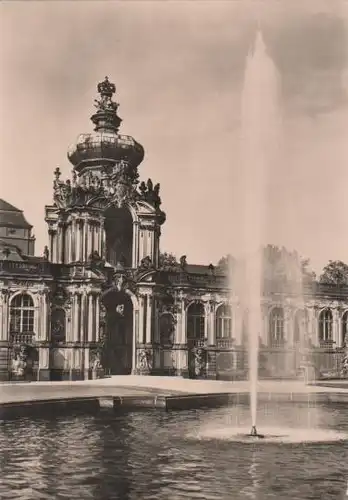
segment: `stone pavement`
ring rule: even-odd
[[[226,393],[233,394],[249,392],[249,383],[245,381],[232,382],[226,381],[200,380],[192,380],[175,377],[142,376],[131,375],[127,376],[114,376],[106,379],[70,382],[44,382],[16,383],[4,383],[0,385],[0,404],[5,403],[36,400],[61,399],[113,396],[137,396],[155,394],[163,396],[191,394],[189,395],[217,394]],[[309,386],[297,381],[260,381],[258,387],[259,393],[285,394],[298,393],[343,393],[348,394],[348,385],[344,381],[326,382],[321,385]]]

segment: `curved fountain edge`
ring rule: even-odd
[[[166,391],[150,387],[129,387],[110,388],[101,392],[97,387],[89,395],[81,394],[57,394],[38,395],[29,399],[19,397],[15,400],[0,401],[0,420],[21,416],[26,416],[65,413],[96,413],[100,411],[111,410],[115,411],[122,410],[160,409],[165,411],[176,410],[186,410],[202,408],[216,408],[249,403],[249,392],[218,392],[201,394],[195,393],[184,393],[177,391]],[[259,403],[274,402],[312,405],[321,404],[341,404],[348,405],[348,392],[324,391],[317,392],[261,392],[258,396]]]

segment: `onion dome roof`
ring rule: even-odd
[[[12,227],[18,229],[31,229],[32,225],[28,223],[24,216],[23,211],[19,209],[2,199],[0,199],[0,227]]]
[[[114,165],[116,161],[124,160],[129,163],[134,167],[138,166],[144,158],[144,148],[130,136],[120,135],[118,132],[122,120],[117,114],[118,104],[111,99],[116,90],[116,86],[105,77],[104,81],[98,84],[97,88],[100,95],[100,99],[95,100],[96,113],[92,115],[91,120],[95,126],[94,132],[79,135],[76,141],[68,150],[68,159],[74,166],[75,170],[79,172],[86,167],[102,165],[103,166]]]

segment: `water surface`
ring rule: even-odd
[[[214,427],[219,428],[246,424],[250,419],[248,407],[226,409],[166,413],[159,410],[118,414],[102,413],[91,416],[52,416],[48,418],[25,418],[2,422],[0,426],[0,498],[22,500],[58,499],[101,500],[117,499],[124,500],[150,499],[154,500],[207,499],[233,500],[246,499],[324,499],[344,499],[347,477],[348,442],[320,443],[253,444],[233,443],[218,439],[202,440],[196,438],[202,430]],[[337,430],[348,433],[347,409],[330,407],[306,408],[287,404],[282,406],[264,405],[260,412],[259,421],[261,430],[263,425],[293,426]]]

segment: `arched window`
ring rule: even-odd
[[[10,332],[19,334],[26,333],[34,333],[34,305],[33,300],[29,294],[23,293],[14,296],[10,304]]]
[[[298,310],[295,315],[294,320],[294,343],[298,343],[302,341],[306,338],[308,337],[308,315],[307,310]]]
[[[273,345],[282,344],[284,341],[284,313],[282,308],[276,307],[271,311],[270,318],[270,344]]]
[[[333,320],[332,313],[330,309],[325,309],[320,312],[319,319],[319,341],[320,343],[324,343],[332,341]]]
[[[341,332],[342,332],[341,337],[341,346],[348,345],[348,311],[345,311],[342,317],[341,323],[342,327]]]
[[[187,338],[194,340],[204,340],[205,328],[204,329],[205,318],[205,314],[204,307],[202,303],[193,303],[188,307],[187,312]]]
[[[232,311],[230,306],[226,305],[222,305],[218,307],[216,314],[216,338],[219,339],[228,338],[232,338]]]
[[[51,340],[54,342],[66,342],[66,314],[64,309],[58,308],[52,311],[51,318]]]

